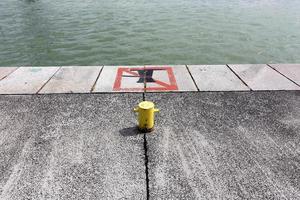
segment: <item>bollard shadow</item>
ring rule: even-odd
[[[131,136],[135,136],[141,134],[142,134],[138,129],[138,127],[136,126],[132,127],[130,127],[122,129],[119,131],[122,136],[126,137]]]

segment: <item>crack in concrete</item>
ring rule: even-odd
[[[147,155],[148,149],[147,142],[146,133],[144,133],[144,148],[145,162],[145,166],[146,182],[146,199],[149,200],[149,195],[150,197],[149,191],[150,193],[149,188],[149,177],[148,162],[148,153]]]
[[[144,143],[143,141],[144,149],[145,166],[146,183],[146,199],[149,200],[150,193],[149,188],[149,177],[148,160],[148,147],[147,142],[146,133],[143,133]],[[142,100],[145,101],[146,85],[146,79],[144,76],[144,90],[142,94]],[[144,75],[145,77],[145,72]]]

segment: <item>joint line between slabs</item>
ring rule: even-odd
[[[90,93],[93,92],[97,83],[102,71],[104,67],[103,65],[100,70],[94,83],[90,91]]]
[[[18,69],[21,67],[16,67],[16,69],[15,69],[9,73],[1,79],[0,80],[2,80],[9,76],[10,75]]]
[[[57,73],[62,67],[60,66],[56,72],[48,79],[36,93],[37,94],[47,85],[45,84],[49,84],[48,83]]]
[[[234,73],[237,78],[238,76],[238,80],[239,78],[241,82],[242,81],[243,84],[247,86],[250,90],[250,91],[254,91],[253,90],[240,76],[227,64],[226,65],[232,73]]]
[[[198,87],[198,86],[195,81],[194,77],[193,77],[191,72],[190,71],[188,67],[188,65],[185,65],[188,72],[193,82],[196,87],[197,91],[201,91],[200,90]]]
[[[266,64],[266,65],[281,75],[287,79],[295,84],[299,87],[300,87],[300,85],[285,75],[279,71],[274,67],[273,68],[270,64]]]
[[[143,79],[144,77],[144,86],[143,97],[143,101],[145,101],[145,96],[147,84],[146,86],[147,83],[146,80],[146,75],[145,70],[146,72],[146,66],[142,67],[144,68]]]

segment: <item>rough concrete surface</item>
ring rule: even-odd
[[[156,116],[156,124],[154,132],[146,134],[146,144],[143,134],[138,134],[136,127],[136,117],[132,110],[142,99],[142,94],[80,94],[30,95],[0,95],[0,200],[33,199],[178,199],[300,199],[300,91],[270,91],[268,92],[221,92],[167,93],[146,93],[144,98],[155,102],[160,111]]]
[[[79,95],[71,94],[57,95],[0,95],[0,200],[36,199],[146,199],[146,187],[144,145],[143,135],[137,133],[135,128],[136,120],[132,109],[142,98],[142,94],[101,94]]]
[[[300,91],[275,91],[271,92],[219,92],[185,93],[178,94],[172,93],[150,94],[146,92],[146,100],[152,100],[161,111],[156,116],[156,124],[155,131],[147,135],[147,148],[149,175],[149,183],[150,199],[300,199]]]

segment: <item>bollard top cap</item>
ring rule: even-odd
[[[141,109],[145,109],[145,110],[154,108],[154,103],[150,101],[144,101],[140,103],[139,104],[139,108]]]

